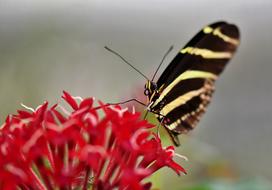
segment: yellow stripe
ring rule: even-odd
[[[239,40],[238,40],[234,38],[232,38],[224,34],[220,31],[220,27],[219,27],[215,29],[212,28],[208,26],[204,28],[203,31],[206,34],[212,33],[214,35],[220,38],[226,42],[230,43],[234,45],[238,45],[239,44]]]
[[[198,96],[199,95],[205,91],[205,89],[204,88],[200,88],[200,89],[192,91],[189,92],[185,94],[180,96],[171,102],[165,105],[161,111],[159,112],[163,115],[166,115],[176,108],[184,104],[190,100],[194,97]]]
[[[203,32],[206,34],[212,33],[213,32],[213,28],[209,26],[207,26],[203,28]]]
[[[228,52],[217,52],[206,49],[203,49],[191,47],[187,47],[183,49],[179,52],[183,54],[187,53],[193,55],[199,55],[203,57],[203,58],[210,59],[223,59],[230,58],[232,57],[232,53]]]
[[[173,123],[169,125],[166,125],[166,126],[169,130],[173,130],[174,129],[180,124],[180,120],[179,119]]]
[[[152,107],[157,105],[174,87],[176,85],[181,81],[183,80],[197,78],[202,78],[213,79],[213,80],[217,79],[217,75],[214,74],[209,72],[193,70],[188,70],[180,75],[171,83],[164,89],[159,97],[154,103],[152,106]]]
[[[176,129],[177,126],[180,125],[182,120],[181,119],[177,119],[176,121],[169,125],[166,125],[166,126],[169,130],[173,130]]]

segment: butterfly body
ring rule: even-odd
[[[147,81],[144,93],[149,99],[148,110],[156,115],[157,118],[167,130],[175,145],[179,145],[178,135],[185,133],[195,128],[201,117],[205,112],[206,108],[210,102],[214,89],[214,84],[218,77],[221,73],[229,60],[233,55],[239,43],[239,32],[237,26],[223,22],[218,22],[205,27],[183,48],[179,52],[171,62],[159,78],[157,82],[151,81]]]

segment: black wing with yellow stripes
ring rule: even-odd
[[[156,90],[150,89],[152,93],[149,97],[150,102],[149,109],[154,113],[158,113],[157,116],[160,121],[164,120],[163,123],[176,145],[180,144],[176,135],[188,132],[195,127],[210,101],[214,88],[214,83],[234,53],[239,43],[239,33],[238,29],[235,25],[224,22],[218,22],[205,27],[179,52],[159,78],[156,84]]]

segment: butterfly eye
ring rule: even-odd
[[[150,90],[146,89],[145,88],[144,93],[147,97],[149,95],[149,91]]]

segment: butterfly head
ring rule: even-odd
[[[154,93],[155,91],[156,93],[157,87],[156,83],[148,80],[146,84],[145,85],[144,93],[150,100],[151,97]]]

